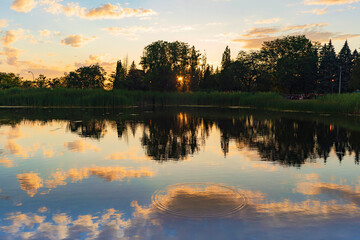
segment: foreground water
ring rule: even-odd
[[[357,239],[360,225],[360,180],[359,175],[360,125],[356,118],[321,116],[307,114],[254,112],[235,109],[207,109],[195,108],[173,109],[128,109],[116,110],[92,109],[64,110],[0,109],[0,239]]]

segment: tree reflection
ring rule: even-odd
[[[90,120],[92,121],[70,121],[67,127],[67,129],[74,133],[76,133],[82,137],[99,139],[103,137],[106,131],[106,125],[104,121],[94,120]]]
[[[167,115],[156,117],[146,121],[144,124],[145,128],[141,142],[145,149],[147,155],[159,161],[174,160],[184,160],[191,154],[198,152],[200,148],[198,138],[200,129],[202,125],[201,118],[192,116],[187,114],[180,113],[177,115]],[[206,132],[205,128],[202,132]]]
[[[170,109],[154,109],[150,112],[139,110],[124,110],[120,113],[116,110],[85,110],[61,113],[54,110],[39,115],[23,110],[19,111],[23,114],[21,119],[18,113],[2,110],[6,119],[0,121],[0,125],[15,126],[19,124],[32,122],[43,123],[54,120],[61,120],[68,119],[67,130],[85,138],[102,139],[105,135],[109,124],[117,133],[118,137],[127,140],[130,136],[139,137],[146,155],[150,158],[161,162],[171,160],[183,160],[199,152],[206,142],[210,134],[215,134],[215,128],[220,134],[219,149],[226,158],[235,146],[239,149],[248,148],[258,152],[262,160],[276,162],[286,166],[299,167],[305,163],[320,158],[326,163],[331,153],[335,153],[341,163],[346,155],[354,153],[355,164],[359,164],[360,156],[360,131],[357,120],[347,121],[329,118],[325,120],[318,117],[301,117],[300,115],[247,112],[216,109],[193,109],[189,108],[184,110]],[[75,119],[83,119],[76,122]],[[53,118],[49,117],[50,112]]]

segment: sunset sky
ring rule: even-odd
[[[344,41],[348,39],[351,49],[360,48],[360,0],[203,0],[131,0],[127,1],[99,0],[0,0],[0,71],[18,73],[27,80],[33,78],[27,71],[32,71],[35,75],[44,74],[49,77],[60,76],[81,66],[98,63],[110,73],[114,70],[114,63],[128,55],[130,61],[134,60],[138,64],[144,47],[150,43],[159,40],[173,41],[177,40],[188,42],[202,52],[206,52],[210,64],[218,65],[226,45],[231,47],[233,59],[239,50],[259,49],[263,41],[271,40],[285,35],[306,34],[309,39],[326,43],[331,37],[338,52]]]

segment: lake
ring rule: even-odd
[[[360,179],[359,175],[360,131],[360,120],[353,117],[295,113],[265,112],[246,109],[182,108],[75,109],[0,109],[0,239],[218,239],[357,239],[360,225]]]

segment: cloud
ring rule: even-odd
[[[14,0],[10,8],[15,11],[20,12],[28,13],[29,12],[37,5],[35,1],[33,0]]]
[[[252,28],[248,30],[238,38],[232,40],[232,42],[241,43],[243,44],[242,48],[249,49],[259,49],[265,41],[271,41],[284,36],[291,35],[289,36],[300,35],[304,35],[311,40],[323,43],[329,41],[330,39],[337,40],[343,40],[351,38],[360,37],[360,34],[345,34],[338,32],[334,32],[324,31],[323,28],[329,25],[326,23],[316,23],[312,24],[294,25],[289,26],[279,27],[257,28]]]
[[[350,4],[359,2],[360,0],[304,0],[304,4],[307,5],[337,5]]]
[[[43,37],[50,36],[51,35],[51,31],[50,31],[46,29],[42,30],[39,30],[40,37],[41,36],[45,36]]]
[[[119,4],[115,4],[107,3],[96,8],[91,9],[83,8],[85,7],[80,7],[78,3],[69,3],[65,5],[61,4],[62,0],[43,0],[42,4],[47,12],[54,14],[64,14],[67,16],[74,16],[82,18],[91,20],[100,19],[120,19],[132,17],[148,17],[158,14],[150,9],[146,9],[138,8],[140,9],[124,8]]]
[[[81,35],[71,35],[62,40],[61,41],[62,44],[67,45],[74,47],[80,47],[84,44],[97,38],[96,36],[91,36],[93,37],[86,38]]]
[[[304,11],[304,13],[312,13],[318,15],[323,15],[327,13],[328,12],[328,8],[315,8],[315,9],[308,11]]]
[[[23,174],[19,174],[18,173],[17,178],[20,184],[21,189],[28,192],[26,193],[31,197],[35,196],[39,188],[43,187],[43,182],[42,178],[39,177],[37,173],[25,173]]]
[[[0,28],[3,28],[8,26],[8,23],[6,19],[0,19]]]
[[[86,141],[81,140],[77,140],[72,142],[67,142],[63,144],[67,149],[73,152],[81,152],[83,153],[88,150],[93,150],[91,151],[97,152],[101,150],[97,146],[84,142]]]
[[[115,35],[121,35],[126,36],[131,39],[131,38],[135,38],[137,33],[140,32],[149,32],[153,30],[151,27],[141,26],[133,26],[131,27],[122,28],[120,27],[110,27],[102,29],[105,30],[109,32],[110,34]]]
[[[280,18],[273,18],[269,19],[265,19],[256,21],[255,24],[269,24],[276,23],[280,21]]]
[[[24,30],[20,28],[17,30],[6,31],[4,36],[1,39],[1,41],[4,46],[8,46],[15,42],[16,41],[21,38],[24,38]]]
[[[74,64],[76,68],[87,66],[95,64],[98,64],[105,69],[106,72],[112,72],[116,65],[116,60],[109,57],[110,56],[104,55],[100,55],[90,54],[88,58],[88,59],[85,60],[85,62],[75,62]]]
[[[248,30],[247,33],[242,35],[243,37],[247,37],[262,36],[269,34],[271,34],[279,32],[279,28],[273,27],[271,28],[253,28]]]

